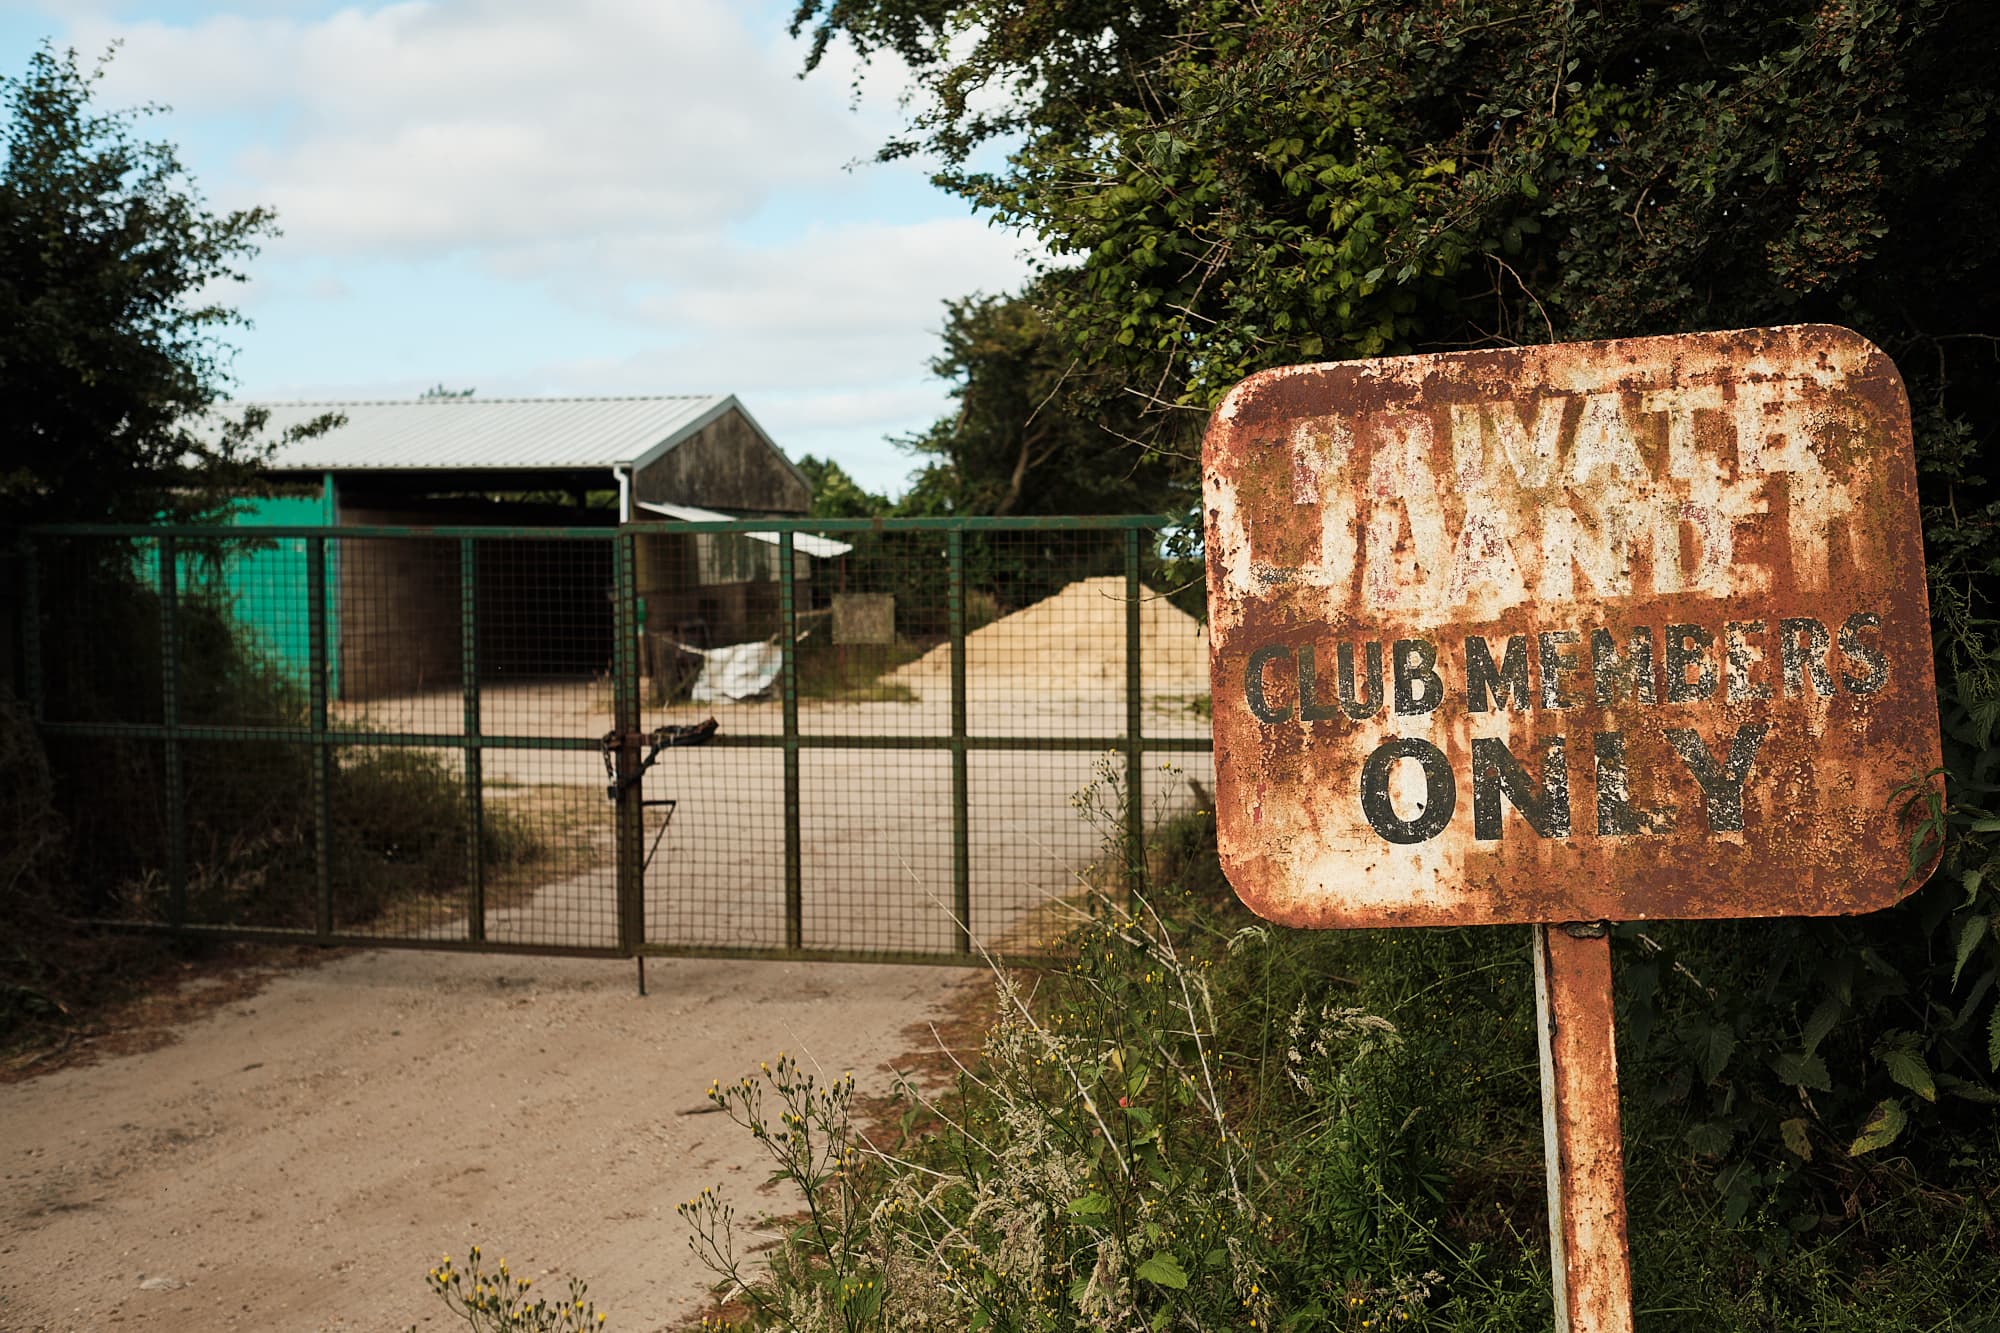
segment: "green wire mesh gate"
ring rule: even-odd
[[[1145,837],[1157,821],[1205,804],[1210,772],[1200,588],[1162,554],[1163,519],[1119,519],[741,520],[556,529],[341,527],[33,528],[18,548],[21,690],[42,731],[97,916],[134,927],[345,944],[626,956],[657,954],[936,961],[1047,952],[1089,894],[1143,875]]]

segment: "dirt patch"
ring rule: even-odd
[[[866,1095],[887,1094],[916,1033],[953,1032],[960,991],[981,986],[976,975],[940,968],[653,960],[642,1000],[629,963],[354,950],[305,971],[242,973],[181,987],[124,1031],[165,1033],[170,1044],[127,1054],[93,1040],[95,1062],[0,1087],[0,1329],[31,1333],[75,1333],[123,1324],[173,1332],[445,1328],[447,1314],[424,1289],[424,1270],[475,1242],[542,1286],[582,1276],[615,1331],[674,1329],[706,1300],[708,1275],[689,1255],[675,1205],[707,1185],[724,1187],[747,1213],[780,1211],[756,1192],[768,1169],[757,1144],[720,1114],[692,1114],[712,1077],[732,1078],[784,1048],[833,1075],[853,1068]],[[173,1027],[173,1005],[197,1017]]]
[[[124,978],[131,995],[53,1015],[36,1029],[18,1034],[0,1065],[0,1084],[16,1083],[64,1069],[96,1063],[101,1058],[151,1052],[174,1042],[182,1026],[255,994],[277,975],[330,961],[340,954],[317,948],[226,942],[203,946],[198,957],[175,959],[165,946],[125,936],[121,941],[132,974]]]

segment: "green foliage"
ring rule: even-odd
[[[682,1206],[696,1247],[741,1298],[747,1327],[788,1330],[1201,1328],[1533,1330],[1550,1325],[1532,976],[1521,930],[1296,933],[1251,922],[1220,885],[1210,821],[1198,814],[1167,825],[1152,848],[1160,890],[1123,908],[1104,902],[1075,935],[1075,965],[1034,979],[997,976],[998,1009],[981,1058],[941,1089],[905,1086],[897,1130],[860,1123],[847,1079],[824,1086],[787,1058],[709,1094],[772,1152],[773,1180],[808,1202],[761,1276],[728,1248],[733,1205],[711,1190]],[[2000,1303],[2000,1227],[1978,1201],[2000,1163],[2000,1134],[1962,1139],[1956,1159],[1924,1178],[1858,1158],[1874,1185],[1863,1195],[1797,1206],[1766,1200],[1735,1220],[1696,1151],[1713,1137],[1636,1087],[1624,1098],[1641,1329],[1701,1332],[1976,1329]],[[1702,1053],[1718,1075],[1743,1058],[1739,1046],[1709,1035]]]
[[[144,941],[107,938],[89,920],[166,919],[169,911],[162,747],[112,738],[42,742],[10,696],[0,694],[0,877],[11,912],[7,944],[0,952],[0,1045],[55,1037],[143,980],[168,954]],[[315,920],[317,888],[311,758],[303,745],[247,741],[183,747],[182,807],[187,829],[186,911],[191,921],[310,930]],[[448,912],[465,879],[470,839],[463,782],[454,768],[427,752],[357,747],[339,754],[333,769],[332,882],[340,927],[359,926],[421,899],[441,899]],[[247,644],[226,608],[194,597],[180,607],[188,648],[184,715],[193,723],[304,725],[304,706],[297,687]],[[484,863],[496,874],[533,862],[543,850],[526,824],[488,803],[483,838]],[[131,716],[118,707],[136,696],[105,689],[64,692],[75,717]],[[158,618],[150,596],[135,590],[120,598],[101,585],[95,613]],[[117,659],[132,679],[158,681],[157,643],[145,654]]]
[[[1246,924],[1238,909],[1177,888],[1124,908],[1103,901],[1074,938],[1078,963],[1027,988],[998,975],[998,1009],[981,1061],[941,1095],[906,1085],[901,1146],[865,1134],[855,1123],[849,1084],[819,1089],[790,1060],[709,1093],[772,1151],[775,1178],[795,1188],[808,1210],[761,1280],[727,1250],[731,1205],[710,1191],[684,1205],[697,1249],[743,1298],[753,1327],[795,1329],[1377,1328],[1533,1328],[1549,1319],[1546,1285],[1538,1281],[1533,1237],[1505,1215],[1521,1192],[1539,1187],[1539,1164],[1508,1140],[1534,1134],[1532,1050],[1524,1025],[1525,957],[1502,969],[1456,956],[1457,968],[1495,983],[1468,988],[1498,1002],[1521,1049],[1507,1070],[1487,1079],[1494,1011],[1453,1012],[1433,979],[1400,969],[1379,994],[1336,994],[1331,940]],[[1158,848],[1161,868],[1183,867],[1190,882],[1216,884],[1211,824],[1196,816]],[[1499,1153],[1516,1159],[1500,1171],[1508,1201],[1498,1225],[1491,1178],[1460,1186],[1449,1163]]]
[[[893,507],[886,497],[864,490],[836,461],[807,454],[797,460],[796,466],[809,482],[812,491],[811,518],[869,518],[890,516]]]
[[[263,414],[228,421],[213,409],[226,381],[227,351],[218,336],[239,318],[214,297],[277,231],[268,209],[210,213],[170,145],[136,137],[141,111],[100,111],[91,102],[104,69],[80,70],[75,53],[42,46],[21,76],[0,80],[8,119],[0,178],[0,387],[10,406],[0,433],[0,522],[199,520],[224,515],[232,495],[256,488]],[[9,975],[71,996],[100,992],[76,917],[163,916],[168,842],[164,746],[72,737],[49,745],[48,803],[56,819],[14,809],[0,839],[37,850],[21,881],[34,880],[36,909],[18,921]],[[304,746],[247,740],[240,744],[180,746],[190,918],[295,927],[312,925],[314,884],[310,759]],[[151,550],[129,542],[41,543],[42,607],[63,609],[39,628],[48,716],[84,722],[159,722],[165,682],[160,600],[150,581]],[[440,761],[424,754],[364,752],[336,764],[333,879],[352,920],[375,914],[396,896],[437,891],[461,878],[468,848],[462,785]],[[185,590],[178,604],[177,698],[183,723],[303,726],[303,692],[245,636],[220,586],[221,545],[185,545]],[[503,819],[488,832],[499,864],[527,855],[531,846]],[[338,419],[324,416],[285,437],[316,435]]]
[[[994,515],[1157,512],[1174,497],[1174,469],[1162,454],[1131,447],[1140,414],[1138,398],[1107,391],[1103,378],[1089,374],[1045,309],[1066,276],[1049,273],[1014,297],[975,296],[948,303],[943,349],[930,368],[952,384],[957,412],[901,444],[925,461],[903,503],[904,512]]]
[[[677,1206],[690,1228],[689,1247],[758,1316],[786,1326],[856,1329],[881,1326],[888,1286],[855,1176],[865,1145],[853,1121],[854,1078],[851,1072],[825,1083],[782,1051],[774,1063],[761,1063],[758,1077],[745,1076],[729,1087],[713,1080],[706,1095],[713,1104],[766,1148],[774,1162],[770,1180],[794,1186],[805,1207],[774,1262],[775,1283],[756,1283],[735,1246],[733,1206],[711,1188]]]
[[[1934,458],[1926,466],[1945,481],[1946,502],[1926,510],[1944,742],[1945,801],[1937,800],[1930,775],[1908,787],[1911,875],[1937,867],[1926,886],[1894,909],[1864,918],[1624,927],[1620,999],[1639,1058],[1632,1072],[1663,1110],[1687,1125],[1698,1154],[1710,1161],[1727,1223],[1741,1223],[1761,1207],[1851,1214],[1905,1185],[1893,1164],[1933,1179],[1995,1133],[2000,1105],[2000,943],[1991,927],[2000,899],[1999,745],[2000,661],[1987,608],[2000,571],[2000,544],[1977,539],[1992,528],[1989,514],[1960,512],[1951,496],[1990,493],[1969,457]]]
[[[1994,1268],[1991,1231],[1970,1219],[1964,1196],[1927,1201],[1914,1189],[1854,1219],[1839,1219],[1848,1236],[1830,1238],[1835,1222],[1763,1208],[1732,1228],[1717,1228],[1712,1197],[1693,1190],[1634,1212],[1633,1244],[1641,1330],[1686,1330],[1690,1333],[1766,1333],[1770,1330],[1797,1330],[1801,1333],[1925,1333],[1944,1329],[1991,1333],[2000,1303],[2000,1276]]]
[[[532,1279],[512,1275],[504,1258],[493,1271],[483,1269],[480,1247],[472,1246],[464,1269],[457,1268],[449,1254],[427,1274],[427,1283],[453,1316],[478,1333],[591,1333],[605,1326],[606,1316],[587,1299],[587,1284],[571,1278],[567,1297],[550,1304],[545,1297],[531,1295]]]
[[[1870,336],[1935,338],[1980,320],[1980,292],[1951,284],[1991,278],[1981,237],[1995,187],[1988,171],[1994,75],[1965,67],[1962,52],[1993,47],[1996,18],[1983,8],[1931,2],[1743,6],[1712,0],[1663,7],[1531,0],[1374,5],[1361,0],[1110,4],[1065,0],[1027,11],[993,0],[805,0],[793,27],[814,29],[815,57],[835,37],[895,50],[919,71],[911,138],[887,145],[887,156],[921,145],[943,157],[942,184],[1077,261],[1084,280],[1052,291],[1076,357],[1162,399],[1207,408],[1242,375],[1275,363],[1507,341],[1622,335],[1851,315]],[[1021,136],[1001,171],[971,170],[973,150],[1001,135]]]
[[[1626,934],[1629,1019],[1643,1039],[1637,1074],[1683,1122],[1677,1136],[1712,1168],[1736,1222],[1769,1198],[1852,1202],[1880,1188],[1872,1163],[1899,1152],[1931,1174],[1992,1125],[2000,1061],[2000,934],[1993,931],[2000,824],[2000,660],[1992,598],[2000,563],[2000,494],[1989,464],[2000,425],[2000,272],[1988,234],[2000,203],[2000,64],[1968,53],[2000,50],[2000,8],[1935,0],[1607,3],[1565,1],[1169,0],[1133,5],[1067,0],[1024,8],[994,0],[802,0],[793,31],[812,30],[814,62],[834,39],[896,52],[918,72],[910,129],[884,155],[928,149],[944,163],[938,179],[999,222],[1030,230],[1068,263],[1040,290],[1081,379],[1130,388],[1152,411],[1151,424],[1128,430],[1171,459],[1188,426],[1244,375],[1279,363],[1823,320],[1855,328],[1894,356],[1910,393],[1929,558],[1945,741],[1945,799],[1913,804],[1912,875],[1940,863],[1928,887],[1896,910],[1859,920],[1672,927]],[[1005,141],[1006,161],[989,169],[979,149]]]
[[[48,741],[50,820],[22,816],[9,835],[24,839],[64,835],[35,862],[47,905],[46,930],[23,931],[16,949],[38,975],[59,978],[76,943],[76,918],[168,920],[172,897],[164,868],[170,864],[165,746],[117,737],[52,737]],[[185,852],[187,920],[202,923],[312,930],[319,890],[314,763],[310,745],[245,735],[222,743],[183,742],[179,786]],[[329,864],[337,928],[360,926],[425,900],[444,913],[458,909],[470,862],[472,833],[458,756],[413,749],[353,745],[331,754]],[[49,717],[86,722],[157,722],[165,686],[161,603],[152,581],[152,544],[96,540],[43,543],[44,599],[64,606],[43,637],[44,703]],[[192,726],[304,729],[309,719],[305,689],[238,620],[222,569],[240,542],[189,543],[178,575],[176,675],[180,720]],[[480,835],[482,861],[495,876],[533,862],[544,850],[526,823],[495,802],[487,802]]]
[[[95,110],[90,100],[104,67],[81,71],[75,54],[44,45],[31,56],[25,74],[0,80],[8,119],[0,175],[0,394],[8,402],[0,477],[0,521],[150,521],[162,515],[191,518],[214,511],[229,491],[252,484],[264,415],[202,423],[226,378],[227,352],[215,335],[241,319],[212,297],[222,282],[244,280],[242,266],[276,230],[273,213],[260,207],[217,215],[208,211],[169,144],[139,141],[132,129],[143,112]],[[291,435],[317,434],[322,421]]]
[[[0,1040],[10,1045],[12,1034],[38,1022],[60,1022],[66,1010],[55,992],[60,990],[59,961],[46,956],[38,944],[62,929],[62,904],[55,888],[66,830],[55,807],[53,778],[30,719],[8,690],[0,689],[0,827],[8,834],[0,844],[0,900],[8,903],[12,922],[4,948],[0,948]]]

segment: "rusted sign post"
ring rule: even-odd
[[[1887,906],[1915,887],[1895,792],[1940,764],[1929,627],[1907,403],[1897,370],[1880,350],[1841,328],[1806,326],[1285,368],[1245,380],[1218,409],[1203,447],[1218,831],[1223,867],[1244,902],[1270,920],[1306,927],[1527,923],[1534,926],[1558,1330],[1631,1328],[1607,921],[1855,913]]]

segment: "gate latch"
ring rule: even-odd
[[[600,739],[600,747],[609,783],[606,789],[607,797],[616,802],[624,791],[638,784],[666,748],[705,744],[720,730],[717,721],[712,717],[700,723],[662,726],[649,731],[609,731]],[[618,754],[629,748],[637,758],[637,763],[627,775],[620,777],[618,770]],[[641,746],[647,747],[643,756],[636,756]]]

